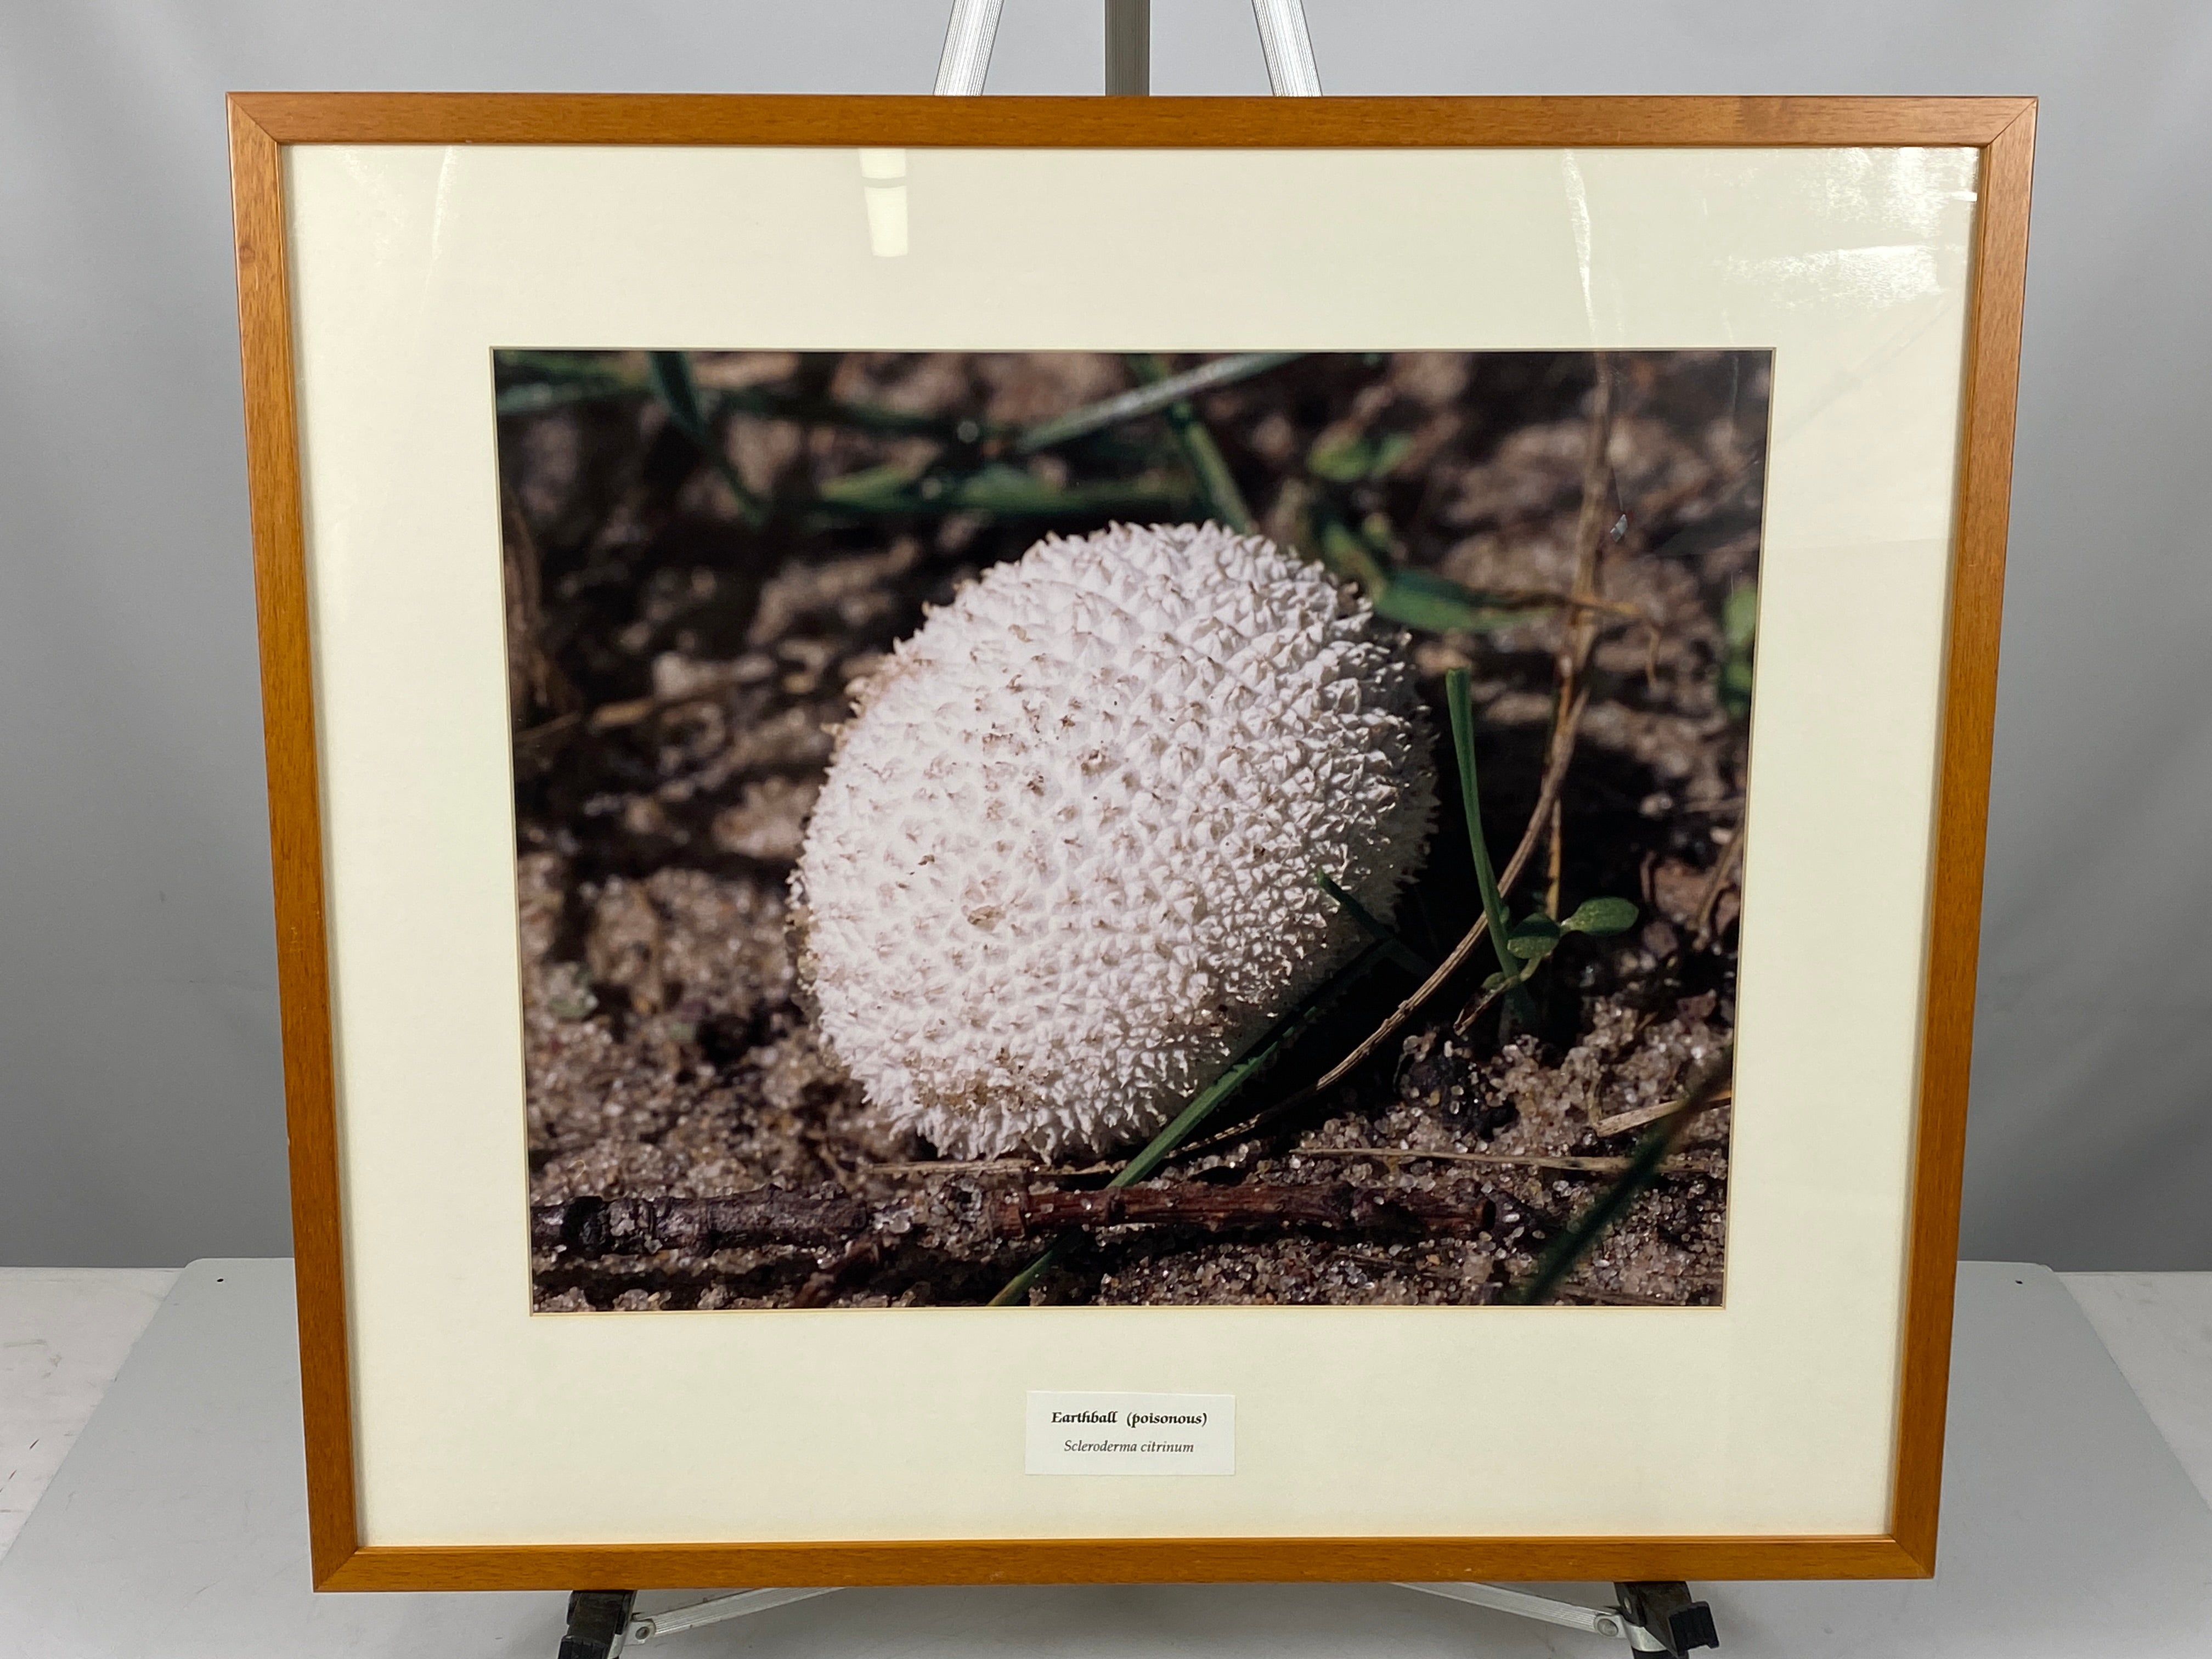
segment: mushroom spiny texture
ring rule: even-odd
[[[1423,853],[1436,811],[1427,726],[1402,635],[1340,593],[1327,574],[1273,545],[1209,525],[1112,528],[1084,538],[1046,538],[1018,561],[993,568],[926,622],[862,684],[811,823],[793,884],[805,913],[805,961],[827,1042],[878,1108],[951,1157],[1091,1154],[1148,1137],[1365,941],[1358,925],[1316,886],[1322,872],[1385,919]]]

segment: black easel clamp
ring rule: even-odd
[[[1642,1651],[1662,1653],[1681,1659],[1696,1649],[1719,1647],[1716,1625],[1709,1604],[1691,1598],[1686,1584],[1680,1581],[1636,1581],[1614,1583],[1621,1612],[1632,1628],[1632,1646]],[[1649,1648],[1636,1638],[1638,1632],[1661,1644]]]
[[[610,1659],[622,1650],[635,1596],[635,1591],[573,1591],[568,1599],[566,1627],[556,1659]]]

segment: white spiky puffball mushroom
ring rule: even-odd
[[[1240,1051],[1363,945],[1366,936],[1316,883],[1322,872],[1385,920],[1425,849],[1436,808],[1425,721],[1402,637],[1316,569],[1272,544],[1210,525],[1112,528],[1083,538],[1048,538],[1018,561],[992,568],[901,644],[861,688],[812,817],[795,879],[821,1033],[873,1103],[950,1157],[1092,1154],[1153,1134]]]

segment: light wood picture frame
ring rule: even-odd
[[[319,1589],[413,1589],[1385,1579],[1550,1580],[1924,1577],[1934,1571],[2036,106],[2027,98],[992,99],[293,94],[234,94],[229,107],[252,532],[258,605],[313,1573]],[[1361,152],[1969,149],[1976,154],[1902,1213],[1886,1523],[1851,1532],[1542,1530],[1448,1534],[1370,1528],[1231,1534],[1147,1528],[1079,1537],[1012,1528],[954,1537],[394,1538],[364,1522],[363,1462],[385,1444],[358,1357],[363,1176],[346,1151],[331,734],[317,630],[341,625],[320,611],[304,424],[307,331],[344,325],[302,310],[291,162],[321,147],[627,150],[671,155],[725,149]]]

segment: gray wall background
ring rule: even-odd
[[[947,13],[944,0],[10,0],[0,8],[0,1263],[167,1264],[208,1254],[289,1254],[280,1074],[222,97],[230,88],[927,92]],[[1308,0],[1323,82],[1334,93],[2034,93],[2043,99],[1984,927],[1963,1250],[2077,1269],[2212,1269],[2212,564],[2206,538],[2212,462],[2212,8],[2189,0]],[[1247,0],[1154,0],[1154,89],[1164,94],[1267,90]],[[989,90],[1084,93],[1100,87],[1099,0],[1009,0]]]

